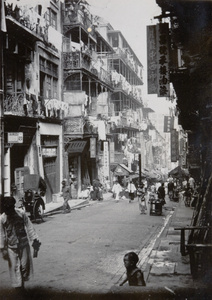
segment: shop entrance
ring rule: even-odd
[[[56,157],[49,157],[43,159],[44,171],[44,179],[47,185],[46,198],[46,202],[48,203],[52,201],[52,194],[57,193],[57,191],[56,186],[57,188],[56,179]]]

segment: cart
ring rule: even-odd
[[[41,198],[45,195],[46,191],[46,185],[44,180],[39,175],[35,174],[26,174],[28,175],[24,175],[24,195],[23,204],[25,211],[29,213],[30,214],[30,218],[37,222],[39,220],[43,221],[43,217],[45,208],[45,204],[43,198]]]
[[[149,199],[150,207],[150,216],[155,215],[162,215],[162,202],[156,195],[152,194],[151,194]]]

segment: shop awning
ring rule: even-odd
[[[122,164],[118,164],[114,170],[114,175],[119,176],[128,176],[134,173],[133,171],[129,169],[126,165]]]
[[[69,142],[69,147],[68,145],[67,152],[70,153],[82,153],[84,149],[87,142],[88,141],[84,141],[78,140],[77,141],[73,141]]]
[[[186,176],[189,176],[189,173],[187,169],[183,169],[179,166],[169,172],[168,175],[171,176],[175,177],[176,178],[182,178]]]

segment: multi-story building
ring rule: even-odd
[[[63,146],[62,123],[63,115],[66,109],[61,100],[62,91],[61,86],[61,53],[62,37],[60,24],[61,20],[60,16],[61,12],[59,1],[51,0],[47,5],[19,4],[14,5],[11,1],[7,1],[5,16],[6,29],[1,42],[4,68],[3,77],[4,111],[3,115],[4,127],[4,195],[11,195],[11,185],[15,185],[17,189],[16,196],[19,198],[23,196],[24,182],[23,183],[24,174],[40,174],[44,179],[47,185],[46,202],[52,201],[52,196],[60,191],[60,184],[62,176],[63,152]]]
[[[64,36],[63,58],[64,76],[64,101],[69,104],[69,111],[64,123],[64,133],[67,165],[69,169],[67,171],[73,179],[76,187],[75,194],[77,195],[83,185],[90,184],[95,177],[99,178],[102,183],[110,177],[110,167],[125,162],[131,167],[140,152],[140,137],[142,114],[141,87],[142,83],[142,65],[120,31],[115,31],[109,23],[99,17],[90,15],[89,7],[85,2],[65,1],[63,30]]]
[[[192,220],[192,226],[212,226],[211,218],[212,162],[212,99],[211,95],[212,77],[211,68],[212,64],[212,33],[211,35],[212,20],[211,13],[212,9],[212,5],[211,1],[189,1],[165,0],[167,1],[156,0],[156,2],[162,9],[161,15],[157,17],[161,23],[164,18],[169,24],[169,48],[171,52],[169,66],[169,75],[176,94],[176,109],[178,113],[178,119],[179,123],[186,132],[186,136],[181,135],[183,139],[181,145],[180,154],[185,156],[185,138],[187,138],[187,153],[186,161],[189,172],[199,186],[199,195],[197,204],[195,205],[194,216]],[[192,231],[189,237],[190,243],[195,242],[195,239],[201,238],[202,230]],[[208,253],[203,247],[202,251],[198,252],[199,263],[204,255],[209,262]],[[204,241],[207,245],[211,243],[211,231],[207,231],[204,237]],[[209,263],[208,268],[204,268],[204,278],[208,278],[211,271],[211,266]],[[202,267],[201,263],[198,267]],[[194,250],[194,257],[196,253]]]
[[[13,1],[8,0],[6,7],[6,31],[3,35],[4,89],[4,147],[4,195],[11,195],[11,185],[15,184],[17,188],[17,197],[23,196],[23,177],[25,173],[38,174],[42,176],[47,184],[46,202],[50,202],[59,193],[62,176],[73,180],[72,196],[77,198],[83,186],[92,184],[93,179],[98,177],[102,183],[111,178],[111,167],[120,163],[124,163],[136,170],[138,166],[138,156],[141,152],[143,137],[142,133],[144,129],[143,106],[141,97],[142,75],[142,65],[121,32],[113,29],[111,25],[100,18],[92,16],[87,2],[67,0],[62,3],[55,0],[35,3],[13,5]]]
[[[63,57],[63,69],[64,75],[63,80],[64,92],[63,90],[64,101],[69,105],[69,109],[64,121],[64,143],[66,158],[67,172],[71,177],[73,181],[73,196],[77,196],[83,185],[89,185],[97,176],[102,183],[110,176],[109,169],[109,152],[107,136],[109,132],[109,127],[108,123],[110,102],[110,95],[113,89],[108,66],[107,55],[113,52],[111,45],[101,36],[96,28],[94,19],[89,11],[88,6],[85,2],[65,1],[63,12],[63,32],[64,36]]]
[[[108,62],[111,73],[111,78],[114,90],[111,96],[111,107],[110,111],[111,135],[110,141],[111,149],[111,158],[110,160],[111,166],[124,163],[131,169],[131,166],[138,165],[138,155],[141,151],[141,135],[143,115],[142,107],[143,107],[141,92],[141,86],[143,85],[142,74],[143,66],[130,46],[120,31],[116,30],[106,21],[100,18],[95,18],[98,25],[97,29],[113,48],[114,52],[108,55]]]

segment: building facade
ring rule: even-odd
[[[60,182],[62,177],[63,149],[63,137],[62,122],[64,113],[66,109],[62,102],[61,77],[61,43],[52,38],[56,35],[62,41],[60,22],[61,7],[57,1],[49,1],[48,6],[36,5],[29,9],[29,4],[15,5],[8,0],[5,6],[5,21],[6,29],[2,37],[3,67],[3,90],[4,98],[3,111],[4,133],[4,176],[3,189],[6,196],[11,194],[11,186],[16,187],[16,196],[19,198],[23,197],[24,191],[24,184],[23,179],[25,174],[38,174],[43,177],[47,185],[46,202],[51,202],[53,195],[60,191]]]
[[[176,106],[179,124],[181,125],[187,136],[187,150],[186,163],[190,174],[200,185],[199,191],[200,193],[195,217],[193,221],[193,225],[211,225],[211,189],[212,183],[211,179],[212,169],[212,138],[211,127],[212,117],[211,110],[212,106],[211,95],[211,85],[212,81],[211,70],[212,55],[211,48],[212,34],[211,36],[212,17],[211,19],[212,3],[209,1],[172,1],[168,0],[164,1],[158,0],[156,2],[161,8],[161,15],[156,17],[160,22],[169,21],[169,37],[170,58],[169,65],[170,69],[169,74],[177,97]],[[185,143],[182,139],[181,151],[185,151]]]
[[[112,185],[114,168],[119,164],[124,164],[128,170],[139,173],[139,154],[142,158],[142,169],[147,163],[149,168],[153,168],[155,160],[159,155],[157,150],[151,141],[149,132],[150,124],[142,101],[141,90],[143,83],[142,75],[143,67],[133,50],[121,32],[113,28],[108,22],[97,16],[93,16],[90,12],[89,4],[85,1],[76,2],[71,0],[60,1],[50,0],[45,2],[33,1],[29,3],[22,1],[14,5],[12,0],[8,0],[5,5],[5,27],[2,32],[3,81],[3,102],[2,118],[4,125],[4,139],[1,149],[3,153],[4,165],[2,169],[3,187],[3,195],[10,195],[12,191],[11,186],[16,186],[18,199],[23,196],[24,184],[23,180],[24,174],[38,174],[43,177],[47,185],[46,202],[50,202],[59,196],[62,177],[72,181],[72,198],[77,198],[82,189],[92,184],[94,179],[98,178],[102,184],[108,182]]]

